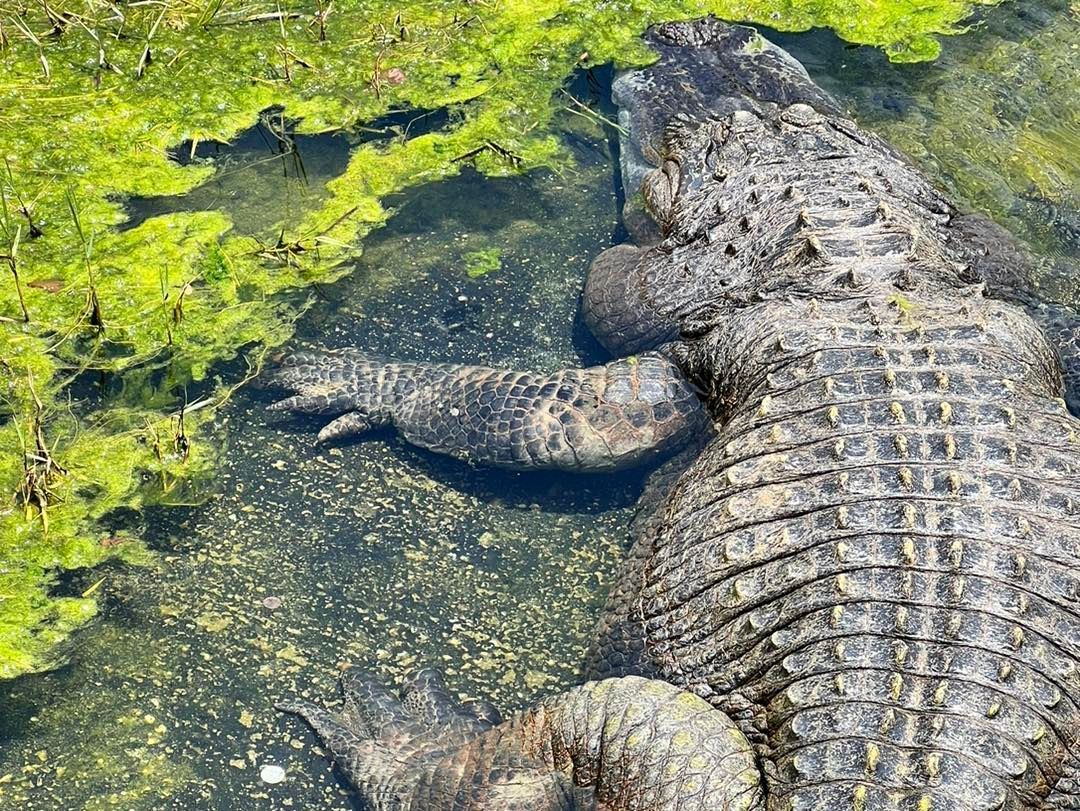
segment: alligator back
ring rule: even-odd
[[[662,168],[643,182],[663,239],[632,269],[644,298],[683,327],[682,364],[706,394],[722,432],[686,472],[649,528],[613,596],[598,651],[611,663],[636,644],[632,667],[691,687],[733,716],[762,749],[771,808],[955,810],[1038,807],[1069,771],[1080,743],[1080,423],[1065,411],[1057,359],[1032,319],[1015,307],[987,299],[970,270],[970,247],[952,226],[954,208],[899,154],[852,123],[799,103],[777,109],[737,109],[728,115],[676,121],[666,129]],[[644,639],[625,642],[635,625]]]
[[[775,769],[770,789],[777,808],[1029,808],[1052,787],[1080,733],[1080,602],[1080,506],[1078,424],[1052,396],[1048,350],[1031,321],[1015,309],[983,300],[963,300],[942,305],[919,305],[917,316],[883,305],[877,317],[863,305],[776,305],[761,309],[741,341],[727,335],[729,361],[758,371],[762,383],[731,415],[724,431],[682,479],[671,500],[643,580],[641,600],[649,656],[663,674],[681,684],[704,685],[719,704],[754,726]]]

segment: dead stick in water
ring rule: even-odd
[[[31,319],[26,304],[19,274],[17,260],[18,251],[21,235],[21,225],[18,225],[8,254],[0,256],[3,259],[7,261],[14,280],[16,290],[24,322],[29,323]]]
[[[209,25],[216,25],[220,26],[229,25],[258,23],[259,22],[299,19],[305,16],[298,12],[291,12],[277,11],[250,15],[243,17],[219,20],[206,23]]]

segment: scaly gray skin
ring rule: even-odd
[[[678,335],[670,354],[700,391],[720,430],[679,476],[677,461],[655,475],[635,543],[608,601],[587,670],[600,681],[546,700],[521,718],[469,733],[467,721],[411,727],[403,739],[368,729],[350,708],[337,722],[311,704],[285,705],[312,722],[349,778],[376,808],[596,809],[1023,809],[1080,808],[1080,422],[1065,409],[1061,364],[1049,337],[1067,358],[1080,333],[1060,307],[1048,333],[1021,307],[987,297],[985,279],[1004,291],[1025,271],[1020,262],[999,262],[1009,240],[978,217],[962,216],[900,154],[836,114],[810,82],[803,71],[751,31],[708,21],[662,26],[650,36],[663,57],[656,66],[621,78],[615,88],[640,159],[655,166],[642,180],[654,246],[613,249],[599,259],[585,304],[590,323],[609,347],[640,349]],[[659,92],[674,79],[709,94]],[[672,700],[694,706],[693,723],[671,712]],[[626,701],[646,716],[628,731]]]
[[[695,392],[671,361],[655,351],[584,370],[564,370],[549,375],[465,365],[408,363],[372,357],[356,350],[348,349],[325,353],[300,353],[285,358],[272,380],[300,393],[273,405],[272,409],[339,415],[318,434],[321,442],[393,424],[408,441],[423,448],[480,463],[521,469],[608,470],[628,467],[673,452],[707,427],[707,419]]]

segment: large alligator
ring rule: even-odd
[[[708,809],[1078,809],[1080,794],[1080,422],[1066,410],[1062,360],[1075,398],[1078,327],[1062,309],[1021,306],[987,294],[1019,288],[1030,258],[986,218],[963,215],[897,151],[848,120],[790,56],[751,30],[708,20],[657,27],[648,36],[661,61],[618,78],[613,91],[624,127],[623,172],[629,198],[640,187],[648,218],[631,210],[626,218],[640,244],[613,248],[596,259],[587,284],[584,316],[600,340],[617,355],[642,353],[599,368],[542,375],[465,366],[402,364],[349,351],[295,356],[275,378],[299,393],[282,407],[336,415],[324,438],[391,423],[418,445],[491,464],[592,470],[622,467],[707,438],[706,411],[718,433],[661,468],[646,500],[651,506],[608,601],[587,669],[592,681],[503,721],[488,703],[459,704],[432,670],[414,675],[397,696],[368,676],[347,673],[338,715],[299,700],[280,705],[308,720],[348,779],[374,809],[635,809],[645,811]]]

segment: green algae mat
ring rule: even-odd
[[[45,669],[63,660],[65,638],[95,614],[96,586],[59,597],[53,590],[60,573],[120,558],[137,564],[149,555],[114,515],[156,504],[180,504],[203,498],[214,477],[216,444],[203,427],[215,410],[259,366],[267,350],[286,341],[304,301],[291,293],[348,273],[366,234],[386,221],[388,195],[474,167],[492,176],[567,165],[572,159],[551,133],[552,116],[568,104],[562,87],[574,70],[613,62],[627,66],[649,59],[637,38],[651,22],[709,14],[794,31],[826,26],[850,42],[881,47],[894,62],[933,60],[940,50],[938,35],[959,33],[974,4],[952,0],[821,0],[817,2],[710,0],[600,3],[551,0],[234,2],[229,0],[165,0],[140,3],[8,0],[0,9],[0,494],[0,679]],[[213,176],[215,164],[200,157],[200,144],[229,141],[261,119],[276,120],[283,152],[295,133],[360,132],[398,110],[444,111],[441,126],[420,134],[390,125],[381,137],[353,146],[345,171],[295,206],[285,220],[240,229],[225,204],[131,220],[126,200],[189,193]],[[469,258],[468,272],[479,275],[499,270],[497,248]],[[1052,149],[1030,137],[1022,145],[1027,152]],[[1009,166],[1015,172],[1035,172],[1028,163]]]

